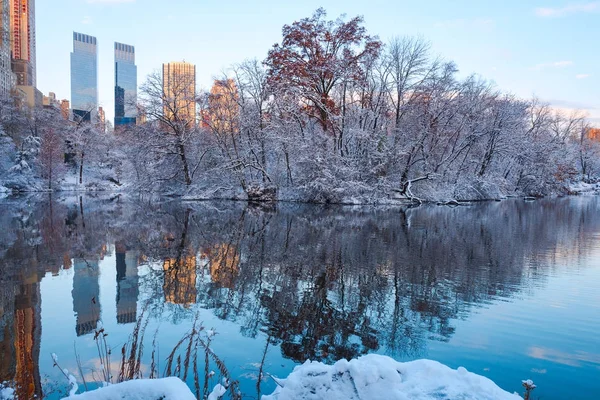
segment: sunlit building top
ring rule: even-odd
[[[164,64],[162,68],[163,84],[163,100],[164,114],[165,118],[176,123],[182,123],[188,128],[193,127],[196,122],[196,65],[185,62],[172,62]]]

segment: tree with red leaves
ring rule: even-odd
[[[271,86],[284,88],[286,91],[295,90],[305,106],[307,114],[318,121],[324,130],[336,135],[336,128],[332,117],[339,115],[341,106],[335,103],[331,95],[334,89],[350,81],[355,83],[365,79],[364,61],[378,56],[382,45],[378,38],[369,36],[363,26],[363,18],[358,16],[345,23],[341,17],[334,21],[327,21],[325,9],[320,8],[309,18],[305,18],[290,25],[285,25],[282,30],[283,38],[282,44],[275,44],[268,54],[265,64],[268,68],[268,81]]]

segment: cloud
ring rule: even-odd
[[[535,13],[538,17],[549,18],[556,18],[579,13],[588,13],[600,11],[600,1],[592,1],[594,2],[580,3],[574,3],[568,4],[563,7],[544,7],[535,9]]]
[[[563,68],[568,67],[574,65],[573,61],[569,61],[563,60],[565,61],[559,61],[548,63],[541,63],[529,68],[531,70],[538,71],[543,69],[554,68]]]
[[[528,349],[528,355],[533,358],[549,361],[569,366],[578,367],[585,363],[596,363],[600,362],[600,354],[581,351],[576,351],[572,353],[562,351],[553,349],[543,348],[533,346]]]
[[[576,115],[585,117],[587,121],[600,128],[600,107],[597,105],[583,103],[575,101],[552,99],[549,100],[543,99],[548,102],[555,111],[558,111],[567,116]]]
[[[590,77],[592,75],[590,74],[578,74],[574,77],[577,79],[585,79]]]
[[[84,16],[81,22],[81,23],[86,25],[91,24],[93,23],[92,18],[89,16]]]

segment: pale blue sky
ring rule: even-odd
[[[558,107],[587,109],[596,124],[600,124],[600,1],[540,0],[422,0],[418,1],[394,0],[273,1],[153,0],[37,0],[36,5],[38,86],[45,94],[53,90],[59,98],[70,98],[69,54],[72,50],[72,32],[76,31],[96,36],[99,44],[99,100],[111,121],[114,113],[114,86],[113,43],[117,41],[135,46],[138,69],[138,84],[142,83],[147,74],[160,67],[163,62],[185,60],[197,64],[197,81],[200,88],[209,88],[213,77],[233,63],[254,57],[262,60],[271,46],[281,40],[281,26],[307,16],[322,5],[332,19],[343,13],[349,16],[363,15],[369,32],[385,41],[396,35],[421,35],[431,42],[434,52],[457,63],[462,75],[476,73],[495,82],[502,89],[528,99],[534,94]]]

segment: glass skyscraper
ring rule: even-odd
[[[114,50],[115,60],[115,116],[114,125],[116,129],[119,126],[136,124],[137,115],[137,67],[135,64],[135,50],[134,46],[124,44],[115,42]]]
[[[95,120],[98,104],[98,76],[97,53],[97,41],[95,37],[75,32],[73,34],[73,51],[71,54],[71,105],[74,117],[88,121]]]

